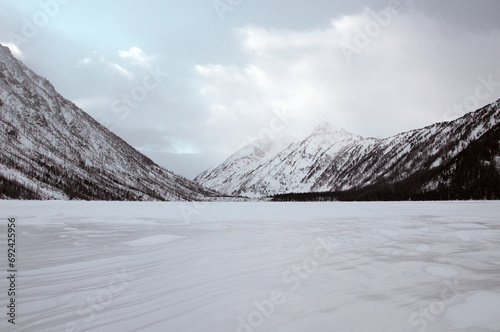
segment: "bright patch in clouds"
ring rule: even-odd
[[[140,48],[136,47],[131,47],[128,51],[124,51],[122,50],[118,51],[119,56],[124,59],[129,60],[132,64],[133,65],[145,67],[149,67],[156,61],[156,57],[154,56],[150,56],[144,53]]]
[[[177,140],[173,139],[172,144],[174,149],[173,153],[182,154],[197,154],[202,152],[193,144],[193,143],[181,140]]]
[[[87,57],[83,59],[78,61],[77,63],[77,67],[82,67],[89,64],[91,61],[92,60],[88,57]]]
[[[130,71],[126,69],[122,66],[112,60],[110,60],[101,55],[94,51],[91,56],[83,58],[77,62],[77,67],[84,67],[89,65],[93,63],[101,63],[112,69],[116,72],[130,80],[134,80],[134,74]]]
[[[178,154],[184,155],[185,154],[198,154],[202,152],[196,145],[191,142],[185,140],[166,137],[164,137],[159,140],[159,144],[148,144],[141,146],[136,147],[143,153],[155,152]]]
[[[109,63],[107,63],[109,67],[116,70],[116,71],[130,80],[134,79],[134,75],[132,73],[121,66],[115,63],[107,62]]]
[[[128,50],[129,51],[121,50],[117,51],[119,59],[111,60],[95,52],[92,53],[92,55],[77,61],[77,67],[84,67],[94,62],[105,64],[116,72],[130,80],[134,80],[135,76],[131,70],[126,68],[127,65],[137,66],[147,68],[151,68],[157,60],[156,56],[150,56],[145,53],[139,47],[133,47]],[[122,63],[117,63],[121,61]]]

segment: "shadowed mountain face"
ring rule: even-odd
[[[50,82],[34,73],[12,55],[8,48],[0,45],[0,197],[7,198],[58,199],[78,198],[82,199],[123,200],[201,200],[212,194],[198,185],[159,166],[108,130],[79,108],[56,92]]]
[[[462,151],[448,162],[440,166],[429,169],[423,169],[419,170],[403,180],[390,183],[383,181],[359,188],[355,188],[344,191],[325,192],[295,193],[282,194],[274,196],[273,200],[278,201],[394,201],[417,200],[474,200],[491,199],[496,200],[500,199],[500,123],[477,139],[473,141]]]
[[[385,139],[363,138],[327,124],[322,124],[308,137],[303,140],[291,143],[274,154],[256,152],[266,148],[270,143],[259,141],[242,149],[220,165],[204,172],[195,179],[198,183],[224,193],[234,195],[267,196],[295,192],[329,192],[353,189],[378,184],[390,184],[399,182],[419,172],[434,169],[448,163],[475,140],[487,132],[500,122],[500,100],[475,112],[466,115],[454,121],[439,123],[420,129],[402,133]]]

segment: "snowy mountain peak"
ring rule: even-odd
[[[343,132],[347,133],[347,131],[345,129],[335,126],[330,123],[326,122],[323,122],[316,127],[313,132],[313,136],[315,134],[328,134],[340,132],[345,133]]]
[[[333,143],[338,140],[342,141],[343,140],[359,140],[364,139],[360,136],[352,133],[343,128],[333,125],[327,122],[323,122],[315,128],[313,132],[309,137],[309,139],[314,138],[327,139]]]
[[[342,190],[378,183],[391,183],[408,177],[417,171],[439,166],[453,158],[472,142],[500,122],[500,106],[497,102],[449,123],[440,123],[424,128],[403,133],[384,139],[364,138],[327,123],[323,123],[316,127],[313,133],[304,139],[291,144],[276,153],[266,152],[266,158],[254,158],[251,163],[233,165],[229,159],[220,165],[201,174],[194,180],[205,186],[227,194],[253,196],[265,196],[293,192],[329,191]],[[245,155],[242,150],[240,156]]]
[[[11,54],[11,52],[9,48],[5,46],[1,45],[0,46],[0,54],[2,55],[7,54]]]

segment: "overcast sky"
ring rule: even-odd
[[[340,1],[318,0],[173,0],[167,1],[97,0],[52,0],[28,1],[0,0],[0,43],[10,47],[14,54],[37,73],[49,79],[60,93],[162,166],[190,178],[223,161],[239,148],[257,137],[287,134],[303,137],[324,121],[364,136],[387,137],[400,132],[459,117],[465,113],[500,98],[500,1],[422,0],[404,1],[360,0]]]

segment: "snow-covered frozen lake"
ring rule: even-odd
[[[0,213],[5,225],[8,217],[15,217],[17,225],[17,316],[15,329],[6,321],[7,281],[3,276],[0,284],[1,314],[0,331],[233,331],[237,332],[276,331],[500,331],[500,202],[298,203],[157,203],[0,201]],[[1,265],[6,275],[7,252],[6,227],[0,230]]]

